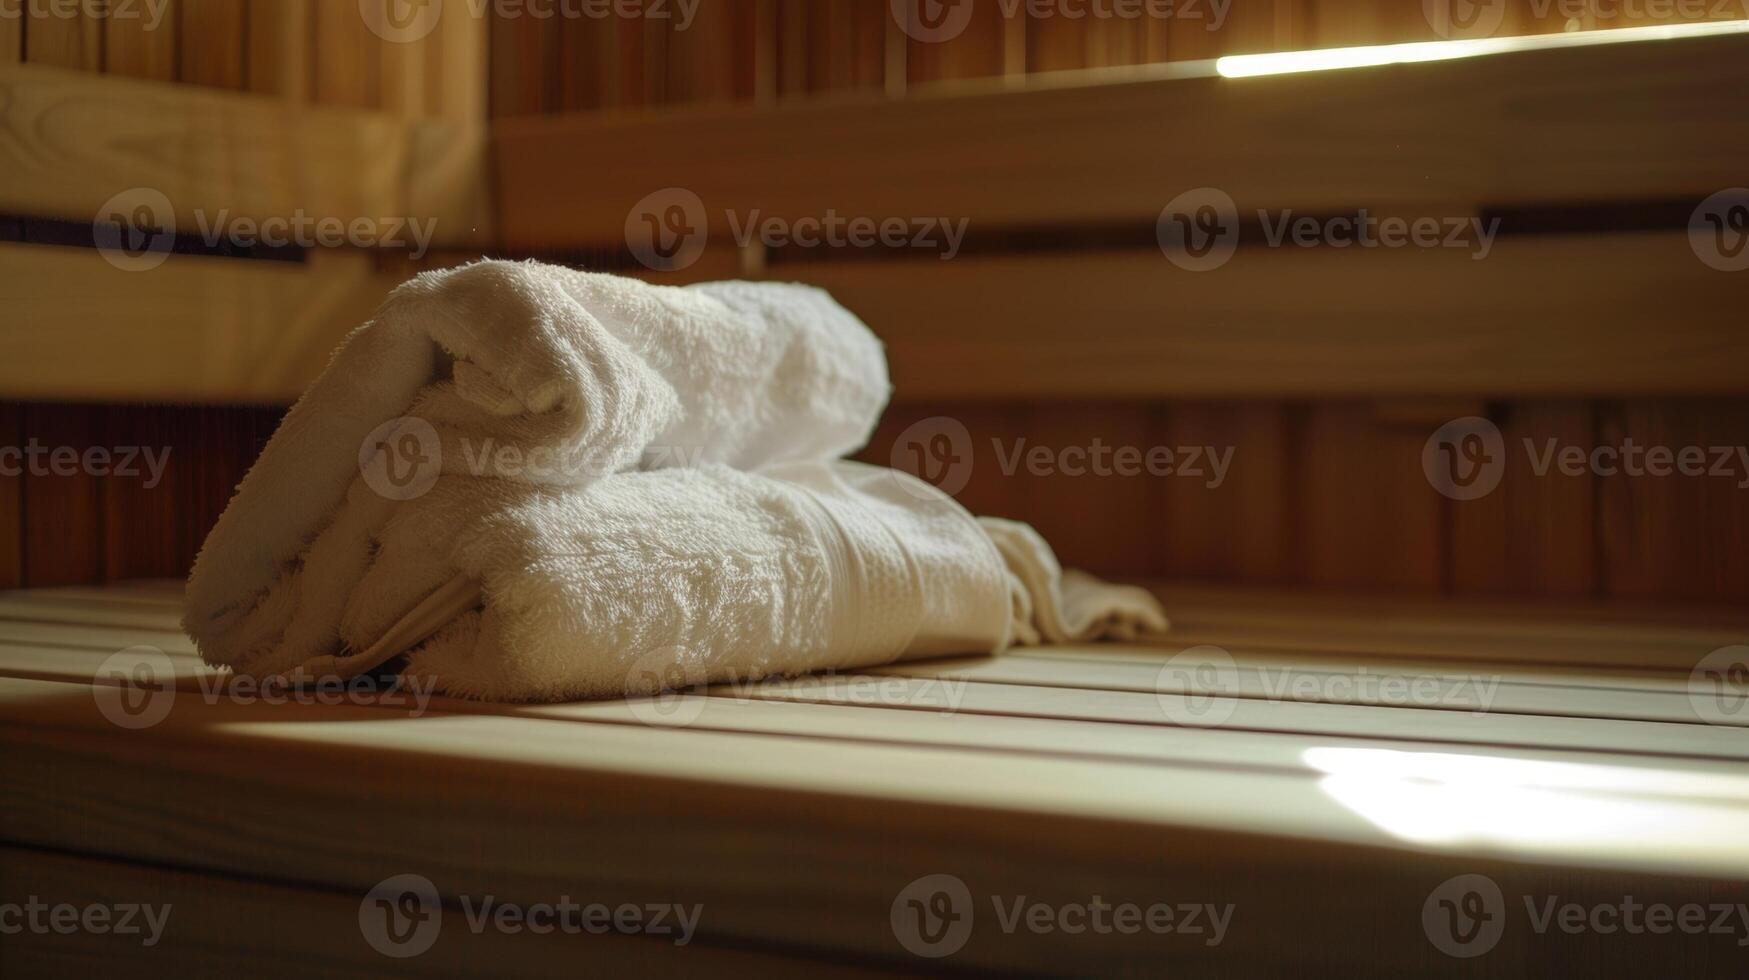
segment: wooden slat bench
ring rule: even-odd
[[[0,903],[170,903],[161,941],[142,950],[138,935],[23,933],[0,936],[0,968],[7,976],[127,963],[132,972],[376,974],[397,965],[369,925],[403,907],[409,943],[432,942],[418,965],[459,974],[505,975],[558,967],[773,975],[979,969],[1059,974],[1437,973],[1652,969],[1721,975],[1745,963],[1749,926],[1734,916],[1707,934],[1537,931],[1548,905],[1731,908],[1749,896],[1749,713],[1689,671],[1711,653],[1749,639],[1749,618],[1728,610],[1658,611],[1323,597],[1168,586],[1162,592],[1182,634],[1164,645],[1048,648],[710,690],[663,699],[533,706],[489,705],[396,692],[261,697],[204,668],[177,627],[178,585],[141,583],[0,593]],[[485,899],[531,909],[560,902],[698,907],[697,935],[539,932],[475,922]],[[430,880],[442,907],[376,905],[378,883],[408,873]],[[1172,907],[1176,929],[1119,931],[1117,909]],[[1481,874],[1500,894],[1470,891]]]

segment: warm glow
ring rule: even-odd
[[[1698,856],[1721,848],[1740,849],[1741,801],[1749,790],[1749,780],[1731,775],[1443,753],[1328,747],[1309,749],[1302,755],[1307,764],[1327,774],[1319,785],[1325,793],[1377,827],[1403,840],[1425,845],[1619,849],[1641,859],[1660,852],[1666,857]]]
[[[1215,66],[1220,75],[1232,78],[1434,61],[1555,48],[1676,39],[1749,32],[1749,20],[1726,21],[1519,37],[1408,43],[1388,45],[1322,49],[1220,57]]]

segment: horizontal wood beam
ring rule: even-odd
[[[504,120],[493,129],[502,236],[510,247],[534,249],[620,241],[633,204],[658,189],[683,186],[700,196],[716,237],[729,236],[725,211],[793,219],[832,211],[852,217],[962,217],[978,228],[1149,221],[1180,191],[1208,186],[1224,189],[1242,208],[1291,207],[1309,211],[1454,203],[1476,205],[1700,199],[1742,182],[1749,153],[1749,33],[1673,40],[1587,45],[1371,68],[1249,78],[1159,77],[1161,71],[1054,73],[1032,89],[964,83],[897,100],[863,97],[768,107],[713,107]]]
[[[365,320],[402,277],[378,273],[371,257],[360,252],[312,251],[307,264],[173,255],[150,271],[125,271],[110,264],[98,250],[50,246],[0,244],[0,308],[5,310],[6,328],[0,331],[0,399],[289,403],[322,370],[340,339]]]
[[[896,391],[903,398],[1291,397],[1511,396],[1749,393],[1749,335],[1742,322],[1743,281],[1700,262],[1683,233],[1633,234],[1501,237],[1485,260],[1458,249],[1242,248],[1221,268],[1201,273],[1178,269],[1158,250],[778,265],[769,276],[819,284],[865,319],[886,344]]]
[[[319,107],[269,97],[32,66],[0,66],[0,213],[91,222],[115,195],[144,186],[168,198],[179,230],[193,232],[227,218],[293,217],[433,220],[435,239],[443,243],[480,243],[492,235],[483,127],[438,119],[417,119],[380,112]]]

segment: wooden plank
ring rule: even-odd
[[[86,465],[88,451],[102,444],[102,419],[96,408],[76,405],[31,405],[25,411],[22,428],[25,449],[40,449],[40,455],[25,464],[22,479],[24,580],[26,585],[55,585],[97,581],[101,577],[103,541],[101,486],[93,467]]]
[[[0,17],[0,64],[16,64],[24,58],[24,17]]]
[[[1297,532],[1291,521],[1303,450],[1286,407],[1273,403],[1249,404],[1182,402],[1167,406],[1156,420],[1155,444],[1173,449],[1201,448],[1205,460],[1197,466],[1208,475],[1200,479],[1181,475],[1158,482],[1163,512],[1150,543],[1160,557],[1159,575],[1172,578],[1259,583],[1288,581],[1299,571]],[[1225,456],[1223,473],[1209,458]]]
[[[94,8],[70,4],[43,7],[45,16],[29,16],[24,34],[25,61],[36,65],[96,73],[102,68],[104,21]]]
[[[0,967],[11,975],[132,974],[262,975],[264,962],[318,964],[326,974],[365,977],[379,974],[390,961],[383,951],[361,940],[361,902],[367,894],[299,884],[271,883],[0,845],[0,891],[9,896],[35,896],[48,905],[151,906],[162,916],[163,931],[154,936],[136,915],[139,934],[77,929],[69,932],[23,931],[0,949]],[[430,910],[434,942],[411,963],[441,963],[446,974],[486,978],[526,976],[575,967],[583,948],[591,967],[637,974],[673,970],[784,977],[875,976],[870,970],[791,953],[729,949],[690,942],[683,944],[611,931],[587,936],[587,943],[559,928],[475,929],[452,895],[450,902]]]
[[[490,20],[483,16],[473,16],[471,7],[448,5],[441,10],[439,20],[430,41],[431,48],[425,61],[427,92],[425,101],[431,112],[443,118],[476,126],[483,124],[488,117],[490,74]]]
[[[247,8],[240,0],[181,0],[178,10],[179,38],[179,80],[185,83],[235,90],[246,88],[245,55],[248,49]]]
[[[1128,724],[1207,727],[1496,746],[1648,754],[1749,762],[1749,730],[1702,724],[1522,715],[1500,715],[1413,707],[1279,701],[1216,696],[1205,691],[1146,693],[967,682],[962,687],[895,676],[890,684],[879,686],[878,709],[936,711],[1022,717],[1040,717]],[[760,685],[738,686],[728,693],[741,697],[762,697],[852,705],[867,705],[870,685],[855,678],[810,676]]]
[[[825,287],[884,338],[896,387],[913,399],[1083,398],[1087,397],[1262,398],[1465,395],[1573,395],[1598,392],[1740,392],[1746,377],[1733,366],[1749,354],[1734,321],[1735,284],[1694,260],[1681,233],[1503,237],[1483,263],[1455,249],[1241,249],[1227,265],[1204,274],[1178,270],[1156,250],[960,257],[947,261],[813,262],[784,268],[783,275]],[[1572,266],[1610,271],[1584,283],[1552,281],[1539,270]],[[1684,295],[1685,317],[1670,322],[1650,296]]]
[[[0,472],[0,587],[17,588],[23,584],[24,560],[24,474],[21,468],[8,468],[9,472]],[[0,446],[24,447],[22,436],[26,407],[15,403],[0,403]]]
[[[338,340],[365,320],[398,280],[377,274],[368,255],[316,254],[305,264],[174,256],[148,274],[134,274],[112,266],[98,251],[0,244],[0,303],[11,311],[11,327],[0,340],[0,388],[8,397],[35,398],[265,402],[292,400],[322,370]],[[70,366],[64,371],[44,369],[57,363]]]
[[[372,33],[356,4],[318,2],[311,5],[313,24],[311,51],[313,62],[311,71],[312,101],[324,105],[367,108],[383,108],[382,46],[387,43]]]
[[[1740,602],[1749,597],[1749,558],[1743,545],[1749,524],[1749,444],[1749,405],[1739,402],[1685,400],[1609,403],[1603,405],[1597,437],[1598,447],[1609,447],[1614,456],[1599,461],[1613,471],[1599,476],[1599,527],[1602,552],[1601,590],[1608,595],[1648,597],[1684,597]],[[1705,456],[1704,464],[1691,454],[1691,463],[1705,472],[1685,474],[1672,468],[1674,459],[1685,450]],[[1655,462],[1648,454],[1655,450],[1667,457]]]
[[[1027,520],[1052,544],[1060,564],[1112,577],[1159,575],[1160,514],[1153,491],[1175,479],[1148,471],[1147,453],[1156,448],[1147,407],[1121,404],[1070,404],[1032,413],[1024,436],[991,444],[982,465],[1015,469],[1010,478],[1027,482]]]
[[[546,705],[501,705],[434,696],[426,710],[484,716],[553,719],[582,724],[636,726],[979,750],[1050,757],[1132,761],[1152,766],[1215,766],[1317,777],[1328,771],[1317,764],[1320,752],[1335,748],[1435,780],[1457,757],[1425,742],[1286,732],[1257,732],[1217,727],[1166,727],[968,713],[864,710],[884,697],[883,678],[872,676],[853,679],[865,698],[856,705],[769,698],[732,689],[712,695],[675,694],[661,701],[634,699]],[[1495,763],[1508,773],[1520,762],[1518,773],[1545,787],[1665,798],[1749,801],[1749,772],[1740,763],[1621,754],[1486,747],[1467,757],[1470,765]],[[48,680],[82,685],[100,683],[110,651],[7,644],[0,647],[0,675],[22,680]],[[190,657],[173,657],[152,680],[156,689],[176,691],[173,696],[246,700],[254,695],[239,685],[231,696],[226,675]],[[1128,680],[1110,672],[1113,667],[1158,667],[1139,663],[1101,663],[1091,658],[1050,656],[985,659],[971,664],[974,675],[998,668],[1020,677],[1028,665],[1054,667],[1053,683],[1068,666],[1096,667],[1094,681],[1122,685]],[[1626,710],[1659,710],[1656,701],[1685,696],[1681,694],[1527,686],[1506,689],[1520,699],[1553,693],[1608,700]],[[880,673],[900,676],[958,676],[966,666],[949,660],[894,667]],[[357,704],[388,714],[406,714],[409,692],[394,697],[357,696]]]
[[[313,27],[309,0],[248,0],[247,25],[247,51],[248,87],[250,91],[292,101],[307,101],[311,96],[310,55]]]
[[[1000,4],[967,4],[960,6],[930,5],[930,0],[912,0],[906,13],[912,14],[903,29],[908,41],[906,58],[909,90],[935,82],[979,78],[1002,78],[1012,73],[1024,73],[1024,64],[1014,64],[1007,41],[1010,22]],[[927,16],[939,12],[940,17]]]
[[[141,5],[131,9],[142,12],[140,16],[110,16],[104,20],[104,70],[106,74],[173,82],[177,76],[177,26],[178,6],[175,0],[167,0],[155,9]],[[150,17],[149,8],[164,11],[156,22]]]
[[[1589,455],[1594,441],[1592,405],[1586,402],[1522,402],[1509,404],[1499,426],[1508,456],[1501,468],[1502,480],[1493,491],[1477,499],[1456,501],[1451,506],[1451,588],[1460,593],[1509,593],[1521,595],[1585,596],[1593,593],[1597,575],[1595,485],[1590,473],[1568,474],[1554,468],[1541,475],[1535,469],[1537,454],[1574,447]]]
[[[243,95],[129,79],[93,77],[32,67],[0,68],[0,94],[9,104],[0,158],[10,177],[0,188],[0,208],[15,213],[89,221],[116,193],[136,186],[156,189],[170,200],[179,228],[198,232],[197,210],[214,223],[222,212],[233,219],[296,215],[381,218],[408,215],[405,183],[411,149],[405,122],[383,114],[298,107]]]
[[[1379,423],[1370,405],[1319,405],[1310,410],[1302,443],[1303,484],[1294,521],[1306,538],[1300,553],[1304,583],[1325,588],[1432,591],[1441,587],[1447,563],[1442,523],[1447,502],[1429,483],[1422,466],[1425,436]]]
[[[1221,187],[1245,210],[1293,208],[1305,214],[1454,202],[1477,205],[1701,199],[1740,178],[1739,162],[1748,151],[1749,34],[1670,41],[1565,48],[1350,71],[1253,78],[1173,78],[1116,82],[1103,70],[1015,92],[1002,85],[964,83],[895,104],[872,102],[855,106],[700,107],[678,117],[579,117],[515,121],[498,128],[497,149],[507,243],[524,249],[615,241],[630,205],[653,188],[684,183],[714,207],[794,218],[825,213],[958,216],[980,227],[1086,222],[1154,222],[1171,188]],[[979,27],[948,44],[912,44],[912,80],[995,73],[998,48]],[[567,164],[606,144],[622,150],[600,160],[592,181],[565,180]],[[1338,104],[1360,127],[1333,140],[1322,110]],[[966,44],[994,52],[967,64],[942,62]],[[884,180],[889,174],[927,172],[929,181]],[[990,159],[1006,161],[1001,181],[990,180]],[[1173,119],[1173,126],[1135,126],[1139,118]]]
[[[1508,729],[1519,715],[1702,724],[1686,690],[1635,691],[1512,682],[1484,667],[1462,673],[1412,669],[1381,670],[1367,669],[1307,670],[1287,663],[1253,662],[1239,664],[1199,681],[1187,672],[1165,670],[1171,661],[1163,655],[1158,663],[1116,662],[1093,663],[1083,659],[1005,656],[921,661],[869,670],[869,674],[1058,688],[1192,695],[1217,688],[1237,698],[1256,701],[1396,707],[1490,714]],[[1737,723],[1737,727],[1749,727],[1749,717]]]

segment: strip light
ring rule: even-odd
[[[1216,70],[1221,76],[1235,78],[1448,60],[1514,52],[1749,33],[1749,19],[1702,23],[1577,32],[1526,37],[1474,39],[1310,50],[1220,57],[1216,62]]]

